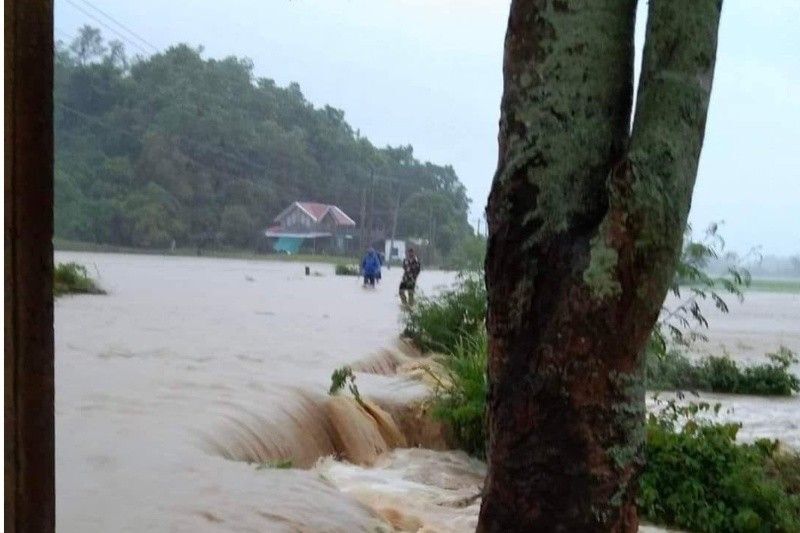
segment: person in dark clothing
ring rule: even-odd
[[[376,280],[380,279],[380,274],[381,264],[377,253],[374,249],[370,248],[365,255],[361,263],[361,269],[365,287],[368,286],[374,287]]]
[[[403,304],[410,306],[414,304],[414,294],[417,278],[421,270],[421,264],[413,249],[409,248],[406,252],[406,256],[402,263],[403,270],[403,274],[399,288],[399,295]]]

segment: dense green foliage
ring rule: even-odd
[[[800,461],[796,454],[779,455],[775,446],[767,441],[745,446],[736,442],[738,424],[720,423],[698,415],[713,409],[708,404],[692,404],[681,406],[670,401],[659,413],[648,415],[646,446],[647,465],[641,479],[639,507],[648,520],[694,531],[715,532],[758,532],[762,531],[791,532],[800,530],[800,494],[792,483],[791,471],[796,474]],[[782,470],[776,469],[775,464],[782,465]]]
[[[335,275],[344,276],[360,276],[360,270],[357,265],[337,264],[335,267]]]
[[[789,395],[800,391],[800,379],[790,372],[790,366],[799,361],[792,351],[782,346],[777,352],[767,354],[768,363],[742,367],[727,356],[709,356],[693,362],[680,351],[674,349],[661,356],[648,352],[646,363],[647,383],[648,388],[658,390],[687,390],[742,394],[767,395]]]
[[[53,292],[54,296],[60,296],[66,294],[105,294],[105,291],[99,287],[95,281],[89,276],[86,267],[80,264],[72,262],[56,264],[54,271]]]
[[[442,292],[434,298],[426,297],[419,298],[416,304],[406,310],[404,335],[409,338],[423,351],[431,350],[445,352],[456,346],[461,337],[475,334],[483,330],[486,311],[486,289],[482,278],[473,274],[466,274],[461,277],[459,285]]]
[[[79,37],[69,46],[59,42],[55,53],[55,232],[59,238],[98,243],[153,248],[213,246],[254,248],[262,244],[261,231],[293,200],[312,200],[336,204],[358,220],[364,191],[368,191],[368,227],[390,229],[393,209],[401,201],[396,231],[399,236],[424,238],[433,242],[438,256],[447,258],[473,232],[467,221],[469,199],[453,168],[417,161],[410,146],[378,148],[345,121],[344,112],[329,106],[318,108],[306,100],[297,84],[279,88],[271,79],[254,77],[252,62],[242,58],[204,59],[200,50],[181,44],[149,57],[129,61],[120,42],[104,42],[98,30],[84,26]]]

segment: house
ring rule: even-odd
[[[273,225],[266,229],[265,236],[269,239],[274,239],[272,245],[273,251],[285,253],[296,253],[303,248],[313,252],[346,253],[350,246],[356,226],[356,222],[337,206],[315,202],[303,202],[295,201],[275,217]]]

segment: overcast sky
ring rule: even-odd
[[[281,86],[296,80],[311,103],[342,108],[350,124],[378,145],[413,144],[417,158],[453,165],[473,200],[472,222],[482,215],[497,158],[496,141],[501,85],[502,46],[508,9],[508,0],[121,0],[56,0],[56,38],[69,41],[83,23],[99,27],[107,38],[121,38],[87,15],[92,14],[113,28],[118,29],[89,5],[97,6],[160,50],[178,42],[204,46],[206,57],[243,56],[253,59],[256,75],[275,79]],[[765,253],[800,255],[800,0],[724,0],[715,79],[704,146],[690,220],[698,231],[713,221],[724,220],[723,233],[730,249],[742,252],[760,245]],[[636,39],[640,45],[646,2],[641,0]],[[129,52],[137,52],[134,38],[124,34]]]

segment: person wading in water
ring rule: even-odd
[[[361,271],[364,282],[364,287],[375,287],[375,282],[381,278],[381,263],[377,253],[374,249],[369,248],[361,263]]]
[[[410,306],[414,304],[414,294],[417,278],[421,269],[421,264],[413,249],[409,248],[406,252],[406,256],[402,264],[403,270],[403,274],[399,289],[399,295],[403,304]]]

